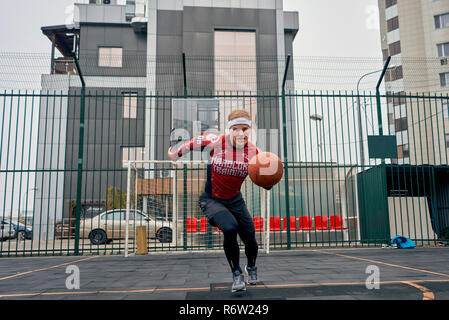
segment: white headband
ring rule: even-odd
[[[252,126],[252,122],[251,121],[247,119],[242,117],[243,118],[237,118],[232,120],[228,122],[228,129],[235,125],[248,125],[250,127]]]

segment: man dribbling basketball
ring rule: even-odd
[[[207,167],[207,179],[204,191],[199,199],[199,205],[212,226],[219,227],[224,235],[223,247],[233,275],[232,292],[247,290],[243,273],[239,263],[240,252],[237,237],[237,233],[245,245],[245,252],[248,264],[244,267],[248,284],[256,284],[258,280],[256,261],[258,250],[258,246],[255,235],[255,227],[244,200],[240,191],[241,186],[248,174],[248,164],[250,159],[261,151],[248,140],[251,127],[250,114],[244,110],[233,110],[228,117],[228,123],[229,135],[220,136],[212,134],[196,137],[187,142],[173,152],[169,148],[168,155],[170,159],[175,160],[191,150],[202,150],[207,147],[210,151],[210,160]]]

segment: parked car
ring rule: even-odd
[[[80,220],[80,238],[90,239],[91,243],[97,245],[104,244],[113,239],[124,239],[126,235],[126,209],[117,209],[107,211],[89,219]],[[147,226],[148,238],[156,239],[162,243],[167,243],[172,242],[172,230],[173,230],[171,222],[155,220],[150,217],[146,214],[140,211],[131,210],[130,213],[128,230],[130,239],[135,238],[135,232],[134,227],[143,226]]]
[[[31,239],[32,237],[32,228],[31,226],[27,226],[19,222],[11,222],[12,225],[14,229],[14,238],[20,240]]]
[[[0,240],[3,240],[13,238],[14,236],[15,231],[13,226],[11,222],[5,219],[2,219],[0,223]]]

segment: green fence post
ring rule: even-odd
[[[187,251],[187,167],[186,163],[184,163],[183,170],[183,224],[184,228],[183,229],[183,249]]]
[[[381,109],[380,92],[380,86],[387,70],[389,64],[391,60],[391,56],[389,56],[386,61],[376,87],[376,92],[377,114],[379,131],[379,135],[383,137],[382,115]],[[381,161],[381,168],[382,172],[384,172],[383,186],[383,190],[385,194],[384,200],[385,204],[386,211],[388,212],[388,202],[387,191],[386,170],[385,159],[384,157]],[[385,229],[389,230],[389,225],[387,225]]]
[[[386,61],[380,77],[376,86],[376,96],[377,108],[377,112],[379,131],[379,135],[381,136],[383,135],[382,116],[381,110],[380,91],[380,86],[386,72],[389,64],[391,60],[391,56],[389,56]]]
[[[289,194],[288,161],[288,149],[287,140],[286,117],[286,111],[285,90],[285,86],[288,68],[289,66],[291,55],[288,54],[284,74],[282,86],[282,106],[283,128],[283,137],[284,159],[284,166],[285,176],[284,180],[285,184],[285,191],[286,211],[287,233],[287,249],[291,249],[291,240],[290,219],[290,215]]]
[[[186,100],[187,96],[187,85],[186,70],[186,66],[185,53],[182,53],[182,61],[183,69],[184,91],[184,97]]]
[[[84,126],[85,104],[85,84],[78,61],[75,54],[72,54],[81,82],[82,86],[81,90],[80,105],[80,114],[79,137],[78,165],[77,178],[77,186],[76,209],[75,234],[74,255],[79,255],[79,246],[80,224],[81,198],[82,184],[82,174],[83,158],[84,136]]]

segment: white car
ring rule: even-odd
[[[0,240],[9,239],[14,237],[15,235],[15,231],[14,227],[10,221],[4,220],[0,220]]]
[[[80,222],[80,238],[90,239],[91,243],[97,245],[106,243],[110,240],[117,239],[124,239],[126,236],[126,209],[115,209],[99,214],[93,218],[82,220]],[[135,227],[142,226],[146,226],[148,234],[147,237],[154,239],[154,238],[163,243],[168,243],[172,242],[173,230],[171,222],[155,220],[151,218],[143,212],[131,209],[130,213],[128,230],[130,239],[135,238]]]

